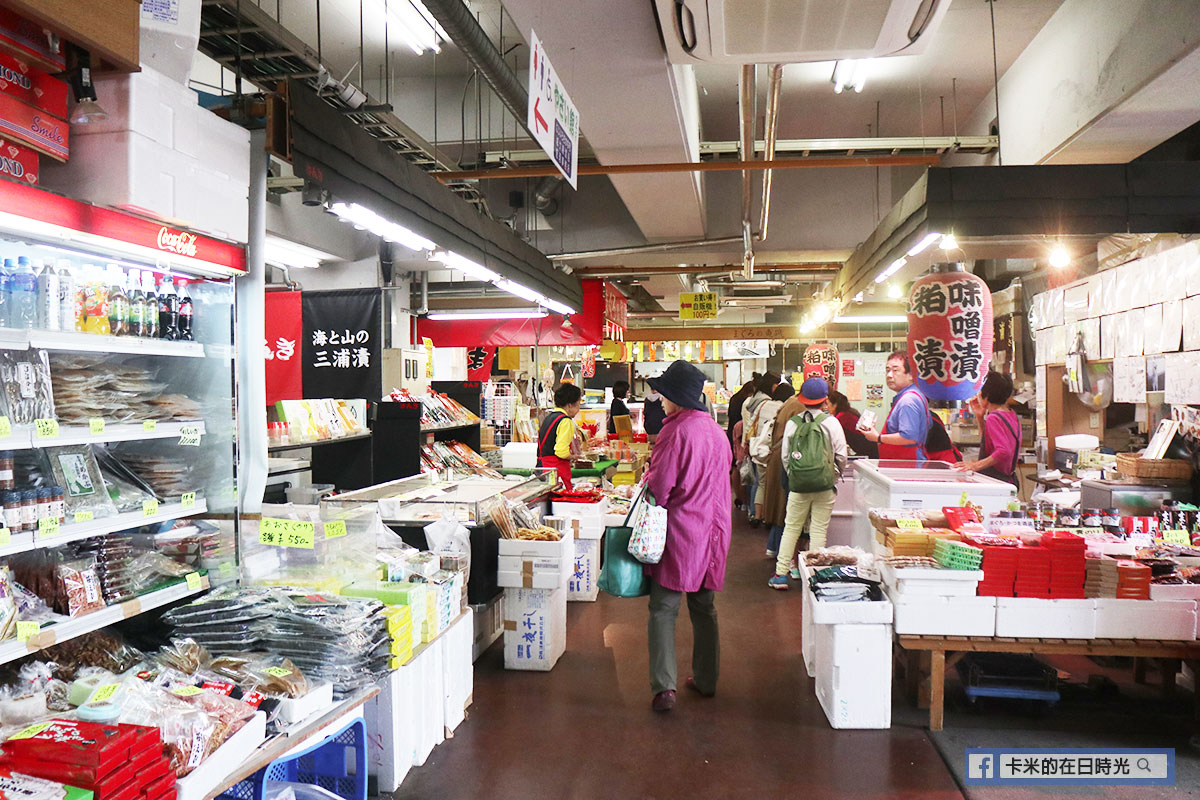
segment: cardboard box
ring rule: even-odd
[[[566,626],[566,589],[520,589],[510,588],[505,590],[504,613],[504,663],[506,669],[550,671],[565,650]]]
[[[894,625],[896,634],[964,636],[994,636],[996,631],[996,597],[935,596],[916,594],[893,594],[889,593],[893,599],[895,620]]]
[[[1090,639],[1096,638],[1096,601],[1092,599],[1054,599],[997,597],[996,636],[1022,638],[1045,638]]]
[[[1096,608],[1095,638],[1188,641],[1196,639],[1197,631],[1197,603],[1192,600],[1170,600],[1162,601],[1103,598],[1094,599]]]
[[[815,625],[816,694],[831,726],[836,729],[874,729],[889,728],[891,720],[892,650],[892,626],[885,624]],[[848,603],[847,605],[867,605],[863,603]]]
[[[599,591],[597,581],[600,569],[600,539],[582,538],[576,541],[575,549],[574,569],[568,580],[568,601],[583,602],[592,602],[597,599]]]

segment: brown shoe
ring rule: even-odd
[[[696,683],[694,677],[689,676],[685,680],[685,686],[689,689],[703,697],[710,698],[715,697],[715,692],[703,692]]]
[[[665,690],[655,695],[652,702],[652,709],[656,712],[664,712],[669,711],[675,706],[676,694],[675,690]]]

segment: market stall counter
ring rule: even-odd
[[[469,604],[484,604],[500,593],[497,578],[500,531],[493,519],[494,509],[513,503],[534,506],[545,503],[550,493],[558,484],[554,470],[536,469],[528,476],[493,477],[449,471],[441,473],[425,473],[336,496],[338,503],[377,503],[383,523],[410,545],[423,550],[428,548],[425,532],[426,525],[445,518],[456,520],[469,530],[471,543],[471,566],[467,592]]]

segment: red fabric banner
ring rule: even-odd
[[[265,333],[264,350],[267,404],[273,404],[279,400],[303,399],[301,366],[302,360],[302,293],[298,291],[268,292],[265,296]]]
[[[437,347],[524,346],[600,345],[603,339],[603,311],[602,280],[583,280],[583,299],[581,312],[565,318],[553,313],[539,319],[453,320],[418,319],[417,338],[430,338]]]
[[[477,346],[468,350],[468,380],[484,382],[490,379],[493,363],[496,353],[495,348],[481,346]]]

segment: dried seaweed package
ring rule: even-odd
[[[12,424],[30,425],[37,419],[55,419],[55,409],[48,358],[46,352],[41,350],[20,351],[4,350],[0,352],[0,379],[3,383],[3,392],[7,414]]]
[[[45,448],[42,452],[45,473],[53,475],[55,484],[64,487],[66,510],[68,517],[79,511],[90,511],[96,519],[117,515],[117,510],[107,491],[99,465],[90,445],[75,445]]]

